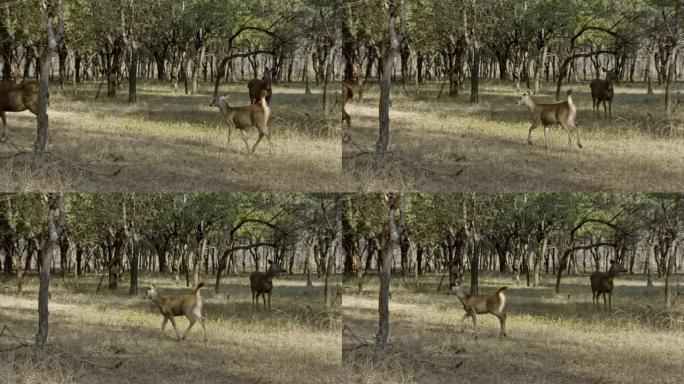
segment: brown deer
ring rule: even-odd
[[[606,292],[608,295],[608,309],[612,309],[611,302],[612,293],[614,285],[613,284],[613,280],[619,273],[627,271],[622,265],[611,260],[610,262],[611,266],[607,272],[598,271],[594,271],[590,276],[592,292],[592,306],[594,306],[598,309],[600,309],[599,296],[603,294],[604,304],[604,311],[606,308]]]
[[[267,91],[261,90],[261,103],[247,106],[237,107],[231,107],[228,102],[228,96],[227,94],[211,101],[210,106],[219,108],[224,117],[225,121],[228,125],[227,145],[230,145],[232,134],[236,128],[241,130],[243,140],[245,143],[248,153],[252,154],[264,136],[266,137],[269,143],[271,153],[273,152],[273,148],[271,140],[271,134],[268,126],[268,122],[271,114],[271,110],[266,101]],[[257,140],[251,149],[250,148],[247,139],[247,134],[246,130],[253,126],[257,128],[259,135]]]
[[[346,107],[347,103],[352,100],[354,95],[352,87],[346,83],[342,83],[342,114],[341,127],[346,120],[347,128],[346,132],[343,127],[344,134],[343,141],[347,141],[350,137],[350,132],[348,132],[351,128],[351,115],[347,112]]]
[[[270,101],[272,94],[272,74],[275,73],[275,69],[270,71],[269,68],[266,68],[262,79],[253,79],[249,81],[248,86],[249,93],[250,97],[250,104],[257,104],[261,98],[262,91],[267,91],[266,101],[270,106]]]
[[[194,325],[196,321],[199,321],[203,329],[204,337],[204,341],[207,342],[206,330],[204,320],[202,317],[202,306],[203,304],[200,289],[204,283],[199,283],[192,293],[175,296],[166,297],[159,294],[153,284],[147,292],[146,297],[150,299],[159,309],[164,318],[162,325],[162,336],[164,333],[167,321],[171,321],[177,337],[179,341],[184,340],[188,333]],[[175,320],[175,316],[186,316],[190,323],[188,327],[181,338],[178,332]]]
[[[277,274],[287,272],[279,263],[275,263],[269,260],[269,268],[266,272],[256,271],[250,275],[250,284],[252,292],[252,297],[253,307],[258,308],[258,300],[260,295],[262,297],[264,309],[266,308],[266,295],[268,295],[268,310],[271,311],[271,293],[273,286],[272,280]]]
[[[530,96],[529,91],[523,94],[517,104],[527,106],[532,118],[532,123],[528,133],[528,144],[532,145],[531,136],[533,130],[541,125],[544,127],[544,146],[548,148],[547,140],[548,130],[549,126],[558,124],[568,133],[568,144],[572,147],[572,129],[576,134],[578,147],[582,148],[580,140],[579,128],[576,125],[576,108],[572,99],[572,90],[567,90],[567,100],[561,103],[549,104],[538,104]]]
[[[606,73],[606,81],[599,78],[593,80],[590,84],[594,114],[600,114],[599,108],[601,103],[603,103],[604,111],[604,116],[605,118],[607,113],[612,119],[612,103],[614,96],[614,92],[613,79],[620,78],[614,71],[616,70],[608,71],[604,67],[603,69]],[[606,102],[608,102],[608,108],[606,108]]]
[[[20,112],[28,110],[36,116],[38,111],[38,100],[39,88],[37,84],[25,83],[19,84],[0,84],[0,114],[3,124],[3,132],[0,138],[0,142],[5,140],[8,136],[8,132],[6,120],[6,112]]]
[[[477,336],[477,324],[476,315],[489,313],[498,318],[500,322],[500,331],[499,338],[506,337],[506,333],[505,328],[507,316],[505,311],[506,298],[504,292],[508,287],[500,287],[497,291],[487,294],[469,294],[463,291],[459,286],[459,282],[457,280],[448,293],[450,295],[456,295],[463,306],[465,313],[461,320],[461,332],[464,332],[464,322],[468,317],[472,317],[475,333]]]

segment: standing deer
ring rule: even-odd
[[[3,128],[2,136],[0,136],[0,142],[4,141],[8,136],[8,132],[6,120],[6,112],[21,112],[27,110],[37,116],[38,108],[38,98],[39,88],[37,84],[21,83],[23,84],[0,84],[0,117],[2,118]]]
[[[600,309],[599,296],[603,294],[604,304],[604,311],[606,308],[606,292],[608,295],[608,309],[612,309],[611,304],[611,300],[613,288],[614,287],[613,280],[619,273],[627,271],[622,265],[611,260],[610,262],[611,266],[607,272],[598,271],[594,271],[590,276],[592,292],[592,305],[595,305],[597,309]]]
[[[469,294],[463,291],[459,286],[459,282],[457,280],[448,293],[450,295],[456,295],[463,306],[465,313],[461,320],[461,332],[464,332],[464,322],[468,317],[472,317],[475,334],[477,335],[477,324],[476,315],[489,313],[498,318],[500,322],[500,331],[499,338],[507,337],[505,329],[507,315],[504,311],[506,302],[504,291],[508,287],[500,287],[497,291],[487,294]]]
[[[532,145],[531,136],[533,130],[541,125],[544,127],[544,146],[548,148],[547,140],[548,130],[549,126],[558,124],[568,133],[568,144],[572,147],[572,129],[576,134],[578,147],[582,148],[579,131],[575,121],[577,112],[572,97],[572,90],[567,90],[567,100],[561,103],[549,104],[537,104],[531,97],[528,92],[524,93],[517,104],[527,106],[532,118],[532,123],[528,133],[528,144]]]
[[[202,313],[202,306],[203,304],[200,289],[204,283],[199,283],[192,293],[175,296],[170,296],[166,297],[159,294],[154,286],[151,286],[146,295],[159,309],[164,318],[162,325],[162,334],[164,333],[167,322],[171,321],[177,337],[179,341],[185,338],[197,320],[199,321],[203,329],[204,337],[204,341],[207,342],[206,330]],[[186,316],[190,323],[188,327],[181,338],[177,328],[175,318],[177,316]]]
[[[277,72],[276,68],[270,69],[267,66],[265,69],[264,75],[262,79],[253,79],[249,81],[248,86],[249,93],[250,97],[250,104],[257,104],[261,97],[262,92],[265,91],[267,92],[266,98],[266,102],[270,105],[270,100],[272,96],[272,78]]]
[[[264,309],[266,308],[266,295],[268,295],[268,309],[271,310],[271,293],[273,286],[272,280],[277,274],[287,272],[279,263],[275,263],[269,260],[269,269],[265,272],[255,271],[250,276],[250,282],[252,293],[252,297],[253,307],[258,307],[258,300],[260,295],[262,297]]]
[[[603,69],[606,73],[606,81],[599,78],[593,80],[590,84],[594,114],[599,114],[599,108],[601,103],[603,103],[604,109],[604,118],[608,112],[610,117],[612,117],[612,102],[614,95],[613,79],[614,80],[619,78],[619,74],[615,73],[616,69],[608,71],[604,68]],[[606,108],[606,102],[608,102],[608,108]]]

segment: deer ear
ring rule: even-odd
[[[267,260],[268,264],[273,264],[273,261],[271,260]]]

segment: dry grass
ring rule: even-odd
[[[223,282],[221,294],[214,294],[211,278],[204,279],[211,286],[203,288],[202,294],[205,299],[204,314],[207,326],[208,343],[203,343],[201,327],[196,324],[184,342],[177,342],[169,323],[165,335],[160,335],[162,317],[152,303],[140,297],[130,297],[123,286],[115,293],[95,294],[96,276],[79,280],[78,286],[69,282],[68,288],[55,278],[51,288],[49,342],[53,345],[48,356],[38,357],[29,347],[10,352],[0,352],[0,377],[2,382],[51,384],[58,383],[281,383],[302,382],[338,383],[340,379],[341,350],[339,306],[331,312],[324,311],[322,286],[318,281],[314,288],[307,289],[301,278],[276,278],[271,313],[252,310],[248,276],[226,278]],[[17,335],[30,336],[37,330],[37,282],[34,277],[28,283],[28,290],[20,296],[15,295],[14,281],[0,282],[0,317]],[[170,278],[144,277],[140,285],[156,283],[163,294],[186,292],[190,289],[173,284]],[[0,340],[0,350],[14,347],[17,342],[4,335]],[[183,332],[189,322],[183,318],[177,318],[179,332]],[[118,368],[108,369],[120,363]]]
[[[8,114],[11,142],[0,144],[0,183],[5,191],[42,191],[47,190],[100,192],[117,191],[242,191],[335,191],[341,188],[341,149],[339,131],[333,120],[321,117],[320,93],[306,96],[300,86],[274,85],[271,126],[275,153],[271,158],[264,139],[253,157],[248,157],[239,132],[234,135],[230,147],[226,148],[227,127],[218,109],[209,107],[214,87],[204,84],[197,95],[186,95],[181,91],[173,93],[168,85],[150,83],[139,85],[137,105],[129,105],[125,88],[113,101],[103,95],[95,102],[96,84],[89,84],[79,87],[77,96],[69,87],[65,95],[54,87],[51,93],[49,156],[42,161],[29,154],[12,157],[19,150],[31,151],[35,138],[36,120],[29,112]],[[233,106],[249,104],[246,86],[242,84],[222,85],[222,92],[230,92]],[[256,129],[250,128],[250,144],[256,140]]]
[[[392,154],[380,165],[367,155],[359,156],[360,150],[351,143],[343,146],[343,166],[347,188],[352,190],[375,191],[401,188],[432,192],[453,191],[499,192],[512,191],[678,191],[684,176],[684,127],[680,105],[676,119],[669,123],[661,119],[663,94],[647,96],[643,87],[617,86],[612,120],[593,117],[588,84],[572,84],[584,149],[568,148],[566,134],[558,126],[550,130],[548,151],[543,148],[543,133],[540,128],[533,132],[533,146],[527,145],[527,134],[530,124],[529,115],[525,108],[516,104],[520,93],[510,85],[486,84],[481,88],[480,105],[470,105],[468,91],[454,100],[444,96],[437,101],[439,84],[427,84],[417,92],[412,89],[404,92],[396,84],[392,90],[391,129]],[[377,85],[368,88],[361,103],[356,101],[349,106],[353,121],[352,133],[353,141],[363,148],[373,147],[378,135]],[[547,94],[534,97],[540,102],[552,102],[551,88],[549,84]],[[460,170],[464,170],[460,176],[453,176]]]
[[[486,277],[480,286],[482,293],[507,284],[508,338],[498,341],[499,322],[491,315],[478,315],[480,338],[473,338],[472,321],[466,321],[465,333],[460,333],[458,324],[464,312],[457,298],[436,292],[439,277],[422,278],[417,289],[413,283],[404,285],[396,278],[392,285],[390,347],[387,360],[378,364],[370,357],[369,348],[354,348],[361,343],[347,333],[343,338],[343,374],[346,382],[375,383],[641,383],[649,382],[668,383],[681,382],[681,362],[684,356],[684,306],[682,302],[670,313],[662,312],[662,286],[646,289],[644,277],[616,279],[616,289],[613,299],[613,312],[593,311],[591,307],[591,291],[588,285],[588,276],[565,278],[561,295],[554,295],[550,276],[546,287],[532,288],[513,285],[509,278]],[[361,339],[372,339],[377,329],[377,283],[371,277],[362,295],[344,295],[343,322]],[[459,361],[464,363],[458,368],[453,368]],[[350,280],[350,291],[355,288]]]

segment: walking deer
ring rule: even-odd
[[[38,111],[38,99],[39,89],[37,84],[22,83],[20,84],[0,84],[0,115],[3,125],[3,131],[0,137],[0,142],[4,141],[8,136],[8,132],[6,120],[6,112],[20,112],[28,110],[36,116]]]
[[[608,309],[612,309],[611,301],[613,288],[614,287],[613,280],[619,273],[627,271],[622,265],[611,260],[610,262],[611,266],[607,272],[598,271],[594,271],[590,276],[592,292],[592,305],[599,309],[600,307],[599,300],[599,296],[602,295],[604,300],[604,309],[606,309],[606,292],[608,295]]]
[[[353,90],[351,86],[345,83],[342,83],[342,115],[341,126],[344,133],[343,141],[346,142],[351,138],[349,130],[351,129],[351,115],[347,112],[346,107],[347,103],[353,99]],[[346,120],[347,126],[347,130],[344,130],[343,125]]]
[[[532,118],[532,123],[528,133],[528,144],[532,145],[531,136],[533,130],[541,125],[544,129],[544,146],[548,148],[547,140],[548,130],[549,126],[558,124],[568,133],[568,144],[572,147],[572,129],[576,134],[578,148],[582,148],[579,131],[575,121],[577,112],[572,97],[572,90],[567,90],[567,100],[561,103],[547,104],[536,103],[527,92],[522,95],[518,104],[527,106]]]
[[[179,341],[185,339],[188,333],[198,320],[203,328],[204,337],[204,341],[207,342],[206,330],[204,320],[202,317],[202,308],[203,304],[200,292],[203,283],[199,283],[192,293],[175,296],[170,296],[166,297],[159,294],[154,285],[151,286],[146,295],[159,309],[164,318],[162,325],[162,334],[164,333],[167,322],[171,321],[177,337]],[[178,331],[175,319],[176,316],[186,316],[190,323],[188,327],[181,338]]]
[[[279,263],[275,263],[269,260],[269,268],[266,272],[256,271],[250,275],[250,282],[252,293],[252,297],[253,307],[258,307],[258,300],[260,295],[262,297],[264,309],[266,308],[266,295],[268,295],[268,309],[271,310],[271,294],[273,287],[272,280],[277,274],[287,272]]]
[[[504,292],[508,287],[500,287],[497,291],[487,294],[469,294],[463,291],[459,286],[459,282],[457,280],[448,293],[450,295],[456,295],[463,306],[465,313],[461,320],[461,332],[464,332],[464,322],[468,317],[472,317],[475,334],[477,335],[477,314],[484,314],[488,313],[493,315],[499,319],[500,323],[500,331],[499,338],[506,337],[506,333],[505,328],[507,316],[505,310],[506,298]]]
[[[273,152],[273,148],[271,140],[271,134],[268,125],[268,121],[271,114],[271,110],[266,101],[268,92],[265,90],[261,90],[261,103],[247,106],[237,107],[230,106],[228,101],[229,95],[225,95],[213,100],[210,105],[212,107],[218,107],[223,115],[228,127],[227,145],[230,145],[232,134],[236,128],[242,131],[242,137],[247,149],[248,153],[253,154],[256,148],[265,135],[269,143],[271,153]],[[259,135],[257,140],[251,149],[248,143],[246,130],[252,126],[256,127]]]

